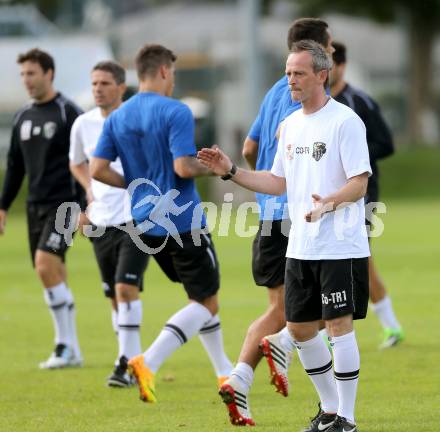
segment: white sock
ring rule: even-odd
[[[207,353],[214,368],[217,377],[230,376],[233,366],[231,362],[224,351],[223,336],[219,316],[216,315],[203,325],[203,326],[199,331],[199,338]]]
[[[82,358],[77,334],[76,315],[76,309],[73,294],[71,290],[66,286],[68,293],[68,307],[69,325],[69,329],[71,344],[74,353],[77,360]]]
[[[344,335],[331,338],[333,350],[335,375],[339,398],[339,402],[338,415],[344,417],[351,423],[355,423],[354,412],[360,364],[360,359],[358,347],[354,331]]]
[[[283,349],[288,352],[295,352],[295,342],[290,333],[287,327],[284,327],[279,333],[280,339],[280,343]]]
[[[327,346],[319,333],[313,338],[304,342],[295,342],[300,360],[306,372],[312,381],[317,391],[320,398],[322,410],[327,413],[333,413],[337,412],[338,406],[338,394],[332,367],[332,358]]]
[[[68,291],[66,286],[63,282],[55,286],[44,290],[44,297],[47,305],[48,305],[53,321],[55,333],[55,344],[63,344],[69,346],[71,344],[69,328],[68,295]]]
[[[254,371],[251,366],[243,362],[239,362],[231,372],[231,376],[233,375],[238,377],[241,380],[245,387],[245,393],[247,394],[253,382],[254,375]]]
[[[180,310],[171,317],[165,325],[164,328],[152,344],[144,354],[144,359],[145,363],[153,373],[156,373],[164,361],[177,349],[197,333],[204,324],[212,318],[210,311],[204,306],[198,303],[193,302]]]
[[[401,327],[394,313],[390,297],[386,296],[383,299],[376,303],[371,303],[371,307],[377,316],[381,323],[383,328],[390,328],[394,330],[400,330]]]
[[[129,302],[122,302],[118,303],[118,310],[117,314],[118,322],[119,357],[124,356],[129,359],[141,353],[140,328],[142,320],[142,300],[136,300]]]
[[[118,335],[118,311],[112,308],[111,312],[111,316],[112,326],[114,332],[117,337]]]

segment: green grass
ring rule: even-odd
[[[85,368],[59,371],[39,371],[36,364],[47,357],[52,346],[52,327],[40,286],[31,268],[28,253],[24,218],[16,213],[8,221],[6,236],[0,239],[0,431],[52,432],[89,431],[147,432],[164,431],[232,431],[224,407],[216,393],[215,376],[197,338],[180,349],[164,364],[157,377],[158,405],[147,405],[139,402],[136,389],[122,390],[105,388],[106,376],[110,373],[116,353],[116,341],[111,329],[109,306],[101,293],[100,283],[90,244],[78,236],[68,258],[70,283],[77,300],[79,333],[85,360]],[[361,353],[361,373],[357,409],[357,420],[361,432],[437,431],[440,400],[439,344],[440,338],[440,274],[439,270],[440,238],[438,227],[439,203],[424,201],[411,202],[399,200],[388,204],[384,236],[373,242],[377,264],[388,286],[397,313],[406,331],[407,339],[400,347],[384,352],[377,351],[381,333],[379,324],[373,314],[356,326]],[[248,324],[266,308],[266,290],[253,286],[250,270],[251,239],[242,239],[232,236],[216,239],[222,274],[221,313],[226,349],[232,360],[236,359]],[[265,363],[258,368],[250,399],[254,417],[260,431],[297,431],[314,415],[316,398],[311,384],[296,358],[290,370],[291,390],[290,398],[281,398],[268,384],[268,373]],[[145,347],[154,339],[167,318],[186,302],[183,291],[178,285],[169,283],[152,261],[145,277],[143,343]]]

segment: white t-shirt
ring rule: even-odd
[[[281,129],[279,144],[271,172],[275,175],[286,179],[289,213],[292,223],[286,257],[307,260],[339,259],[368,257],[370,254],[365,222],[364,198],[359,200],[346,208],[324,214],[320,220],[314,223],[305,222],[304,215],[313,208],[312,194],[317,194],[323,198],[335,192],[345,185],[348,179],[366,172],[371,173],[365,127],[361,119],[350,108],[331,99],[318,111],[308,115],[304,114],[302,109],[295,112],[286,118]]]
[[[130,198],[128,192],[124,189],[113,187],[92,179],[91,182],[91,188],[94,199],[87,209],[87,215],[91,222],[98,226],[112,226],[122,224],[132,220],[130,212]],[[94,151],[103,128],[105,118],[103,117],[99,108],[95,108],[77,117],[71,129],[69,159],[74,164],[78,165],[90,159]],[[114,170],[123,175],[122,165],[119,159],[109,164]]]

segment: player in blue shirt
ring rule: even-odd
[[[262,358],[262,354],[266,356],[272,377],[272,382],[280,393],[287,397],[288,391],[287,371],[293,349],[292,340],[285,327],[286,323],[284,307],[284,275],[290,222],[288,216],[286,195],[274,196],[257,193],[256,197],[260,208],[260,222],[259,229],[253,244],[252,268],[255,284],[268,287],[269,305],[267,311],[250,325],[237,362],[230,379],[225,382],[220,391],[222,397],[228,408],[232,424],[241,425],[254,424],[250,411],[247,396],[253,381],[254,370]],[[286,76],[284,76],[268,91],[262,103],[257,117],[252,126],[243,146],[243,155],[251,169],[271,171],[278,144],[277,133],[280,123],[294,111],[301,108],[301,103],[293,101]],[[303,18],[295,21],[288,31],[287,42],[289,51],[293,43],[309,38],[319,43],[331,54],[333,49],[327,23],[319,19],[311,18]],[[283,348],[279,342],[279,338],[286,339],[288,347]],[[236,397],[237,392],[242,395],[241,400]]]
[[[131,209],[138,231],[142,232],[140,247],[155,257],[162,269],[172,281],[181,282],[186,290],[190,303],[171,317],[160,334],[144,354],[134,357],[128,363],[130,372],[134,375],[139,386],[141,399],[146,402],[156,402],[154,376],[164,361],[179,347],[193,336],[198,333],[215,369],[220,384],[230,373],[232,365],[224,352],[220,323],[217,313],[218,307],[219,271],[215,250],[210,237],[203,229],[206,225],[193,177],[212,174],[195,158],[196,152],[194,141],[194,120],[188,107],[171,97],[173,91],[176,56],[168,49],[160,45],[145,45],[136,56],[137,71],[140,82],[139,92],[108,117],[91,163],[91,173],[96,180],[118,187],[128,187],[131,198]],[[120,157],[125,177],[113,170],[109,163]]]

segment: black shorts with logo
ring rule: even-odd
[[[286,319],[290,322],[307,322],[319,320],[331,320],[345,315],[352,314],[354,319],[362,319],[366,317],[369,297],[368,264],[368,258],[356,258],[336,260],[301,260],[288,258],[286,263],[285,294]]]
[[[120,283],[137,286],[143,291],[143,276],[148,263],[149,256],[137,247],[128,233],[116,227],[106,227],[105,232],[102,236],[91,239],[100,271],[103,288],[105,296],[111,298],[115,298],[115,284]]]
[[[161,250],[153,255],[155,259],[163,271],[171,281],[182,283],[189,299],[197,301],[201,301],[217,293],[220,283],[219,270],[219,266],[214,246],[210,234],[185,232],[179,234],[182,244],[182,246],[171,236],[167,239],[163,237],[152,236],[144,234],[141,237],[145,245],[153,249],[161,248]],[[198,240],[198,244],[194,242],[194,239]]]
[[[259,225],[259,229],[253,243],[252,268],[253,277],[256,285],[274,288],[284,284],[286,256],[286,252],[288,243],[288,236],[290,228],[290,220],[275,220],[273,221],[260,221]],[[261,235],[266,233],[269,235]]]
[[[27,214],[28,234],[29,246],[33,265],[35,265],[35,254],[37,249],[59,256],[64,263],[66,253],[68,246],[64,235],[56,230],[56,219],[58,206],[53,204],[43,204],[27,203]],[[64,218],[61,222],[67,229],[70,225],[72,215],[71,211],[67,211]]]

